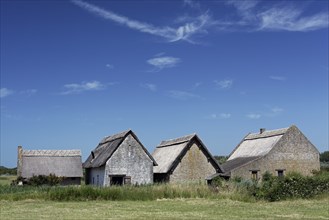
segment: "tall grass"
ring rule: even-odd
[[[286,199],[319,197],[323,194],[328,196],[329,190],[329,172],[321,172],[317,173],[312,177],[304,177],[300,175],[288,175],[283,178],[279,178],[271,176],[263,177],[264,181],[260,183],[238,179],[233,179],[229,181],[220,180],[216,185],[210,186],[198,183],[170,184],[160,184],[136,186],[126,186],[96,187],[87,185],[77,186],[18,186],[0,185],[0,200],[17,200],[34,199],[58,201],[87,201],[91,200],[132,201],[140,200],[141,201],[152,201],[160,199],[191,198],[222,199],[229,199],[237,201],[250,202],[254,202],[257,200],[277,201]]]
[[[128,200],[133,201],[139,200],[144,201],[162,199],[189,198],[234,198],[234,200],[245,200],[247,199],[240,196],[248,193],[241,193],[242,190],[231,186],[229,190],[210,187],[204,184],[153,184],[155,185],[131,186],[116,186],[100,188],[86,185],[82,186],[55,186],[51,187],[47,186],[36,187],[30,186],[0,186],[0,200],[13,200],[36,199],[40,199],[58,201],[78,201],[101,200],[124,201]]]

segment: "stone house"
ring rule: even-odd
[[[267,131],[261,128],[259,133],[253,133],[246,135],[230,155],[226,163],[225,162],[222,166],[225,172],[222,176],[231,177],[241,177],[245,179],[254,179],[259,180],[266,171],[270,172],[273,176],[282,176],[289,172],[297,172],[306,175],[311,175],[313,170],[320,170],[319,152],[316,148],[295,125],[290,126],[292,127],[275,130]]]
[[[18,148],[17,172],[17,176],[26,179],[30,178],[33,176],[44,175],[49,176],[47,175],[53,174],[59,177],[63,178],[61,185],[81,185],[81,178],[83,177],[82,168],[81,154],[80,150],[24,150],[20,145]]]
[[[86,172],[86,184],[101,186],[121,185],[128,184],[148,184],[153,183],[153,166],[156,166],[157,164],[151,155],[139,140],[133,131],[129,130],[124,132],[110,136],[104,138],[91,153],[83,165]]]
[[[190,135],[171,140],[163,141],[158,145],[152,155],[153,155],[159,166],[155,166],[153,170],[154,172],[154,182],[168,182],[173,183],[191,181],[205,181],[206,177],[222,171],[220,166],[196,134]]]

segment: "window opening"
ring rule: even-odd
[[[258,180],[258,171],[251,171],[251,176],[252,180]]]

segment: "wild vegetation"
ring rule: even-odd
[[[16,175],[17,173],[17,168],[9,168],[2,166],[0,166],[0,176],[3,175]]]
[[[306,177],[296,173],[291,173],[284,177],[274,177],[267,173],[264,176],[262,182],[250,181],[245,181],[238,178],[227,181],[221,179],[217,179],[209,186],[200,183],[180,184],[160,184],[136,186],[116,186],[103,188],[90,186],[52,186],[44,184],[40,186],[36,186],[32,184],[28,186],[0,186],[0,200],[14,200],[37,199],[57,201],[79,201],[100,200],[123,201],[152,201],[160,199],[183,199],[194,198],[217,199],[229,199],[237,201],[254,202],[258,200],[275,201],[290,199],[305,199],[312,198],[323,195],[329,195],[329,172],[325,171],[321,171],[310,177]]]

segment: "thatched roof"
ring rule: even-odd
[[[21,168],[21,172],[22,177],[26,178],[30,178],[34,175],[45,175],[54,174],[61,177],[83,177],[82,170],[81,154],[80,150],[22,150],[21,161],[22,159]]]
[[[150,158],[153,162],[154,166],[158,165],[157,164],[155,160],[154,160],[152,156],[142,144],[134,133],[130,130],[129,130],[114,135],[108,136],[101,140],[97,147],[93,150],[83,165],[84,168],[93,168],[103,166],[121,144],[128,135],[131,134],[144,150],[145,152]]]
[[[269,152],[286,132],[289,128],[285,128],[281,129],[268,131],[264,131],[263,133],[258,133],[248,134],[243,140],[237,148],[233,151],[228,160],[230,160],[242,157],[256,157],[263,156],[269,153]]]
[[[154,173],[166,173],[171,172],[175,169],[178,164],[180,160],[187,152],[194,142],[197,142],[203,152],[218,172],[221,172],[222,170],[220,166],[210,153],[206,147],[199,138],[196,134],[193,134],[174,139],[163,141],[158,145],[152,155],[159,165],[153,169]]]
[[[226,175],[229,175],[231,171],[237,168],[245,165],[253,161],[263,157],[269,153],[283,136],[290,128],[296,126],[290,126],[292,127],[273,130],[265,131],[261,133],[251,133],[244,137],[244,138],[240,143],[233,151],[230,155],[228,159],[222,166],[224,169]]]

